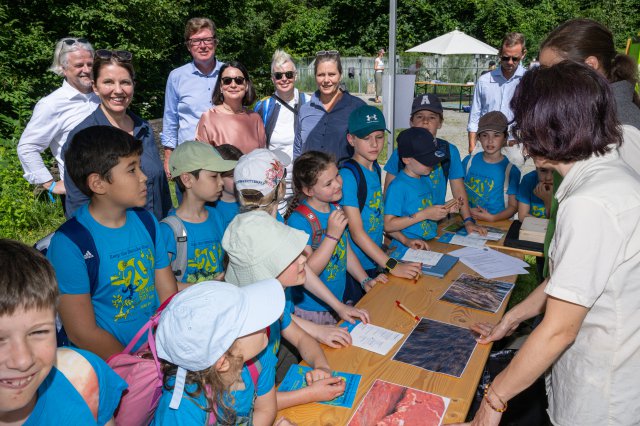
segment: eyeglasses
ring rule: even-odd
[[[521,57],[511,56],[501,56],[501,58],[500,58],[502,62],[509,62],[510,60],[514,63],[516,63],[520,61],[521,59]]]
[[[130,62],[132,59],[132,53],[128,51],[120,50],[112,50],[100,49],[95,52],[95,56],[100,59],[105,60],[109,60],[112,58],[114,58],[121,62]]]
[[[335,56],[339,55],[339,51],[335,50],[324,50],[316,52],[316,56]]]
[[[71,46],[75,44],[76,43],[86,44],[89,43],[87,39],[83,38],[67,38],[62,41],[66,44],[66,45]]]
[[[295,72],[293,71],[287,71],[285,72],[274,72],[274,74],[273,75],[276,80],[281,80],[283,76],[287,78],[285,79],[293,79],[295,76]]]
[[[237,85],[242,85],[244,84],[246,79],[242,76],[238,76],[234,77],[223,77],[221,78],[222,84],[226,86],[230,85],[234,80]]]
[[[187,41],[187,43],[191,46],[196,46],[202,44],[202,43],[207,46],[211,46],[217,43],[217,39],[213,37],[207,37],[205,38],[192,38]]]

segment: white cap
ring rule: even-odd
[[[286,176],[286,167],[290,162],[287,155],[279,151],[271,151],[267,149],[256,149],[251,152],[242,156],[239,160],[234,170],[234,182],[237,190],[252,189],[259,191],[265,196],[271,193]]]
[[[187,372],[201,371],[213,366],[232,345],[237,338],[248,335],[264,328],[275,322],[283,313],[285,302],[284,292],[281,283],[273,278],[252,284],[241,288],[229,283],[216,281],[205,281],[194,285],[176,294],[161,314],[155,337],[158,357],[178,366],[174,390],[170,408],[177,409],[181,401]]]

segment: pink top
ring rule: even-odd
[[[195,139],[199,141],[206,142],[213,146],[217,146],[225,144],[230,144],[238,148],[245,154],[250,152],[257,148],[266,148],[266,136],[264,126],[261,118],[259,114],[248,110],[240,114],[228,114],[220,111],[221,108],[213,107],[203,113],[197,125]]]

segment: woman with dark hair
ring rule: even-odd
[[[96,50],[93,65],[93,90],[99,96],[101,103],[97,109],[70,132],[68,139],[69,143],[79,131],[89,127],[103,125],[117,127],[143,142],[143,151],[141,159],[141,169],[147,177],[147,202],[145,208],[152,213],[159,220],[165,217],[172,205],[168,184],[155,140],[153,131],[149,123],[139,117],[128,109],[134,95],[135,79],[135,74],[132,62],[132,54],[127,51]],[[81,192],[71,178],[65,174],[65,183],[67,194],[65,203],[67,217],[72,217],[77,209],[88,202],[89,198]],[[65,144],[62,151],[63,159],[69,144]]]
[[[352,111],[365,104],[362,100],[340,89],[342,70],[339,51],[317,51],[314,67],[315,76],[318,89],[312,96],[310,102],[301,106],[298,116],[299,124],[296,130],[293,152],[294,159],[298,157],[305,152],[313,150],[333,154],[338,164],[352,156],[353,151],[347,141],[348,118]]]
[[[637,382],[640,365],[640,194],[640,177],[621,159],[617,148],[622,142],[622,133],[616,115],[616,104],[610,85],[602,75],[583,63],[563,61],[551,67],[534,69],[524,75],[512,102],[515,120],[514,134],[538,166],[553,169],[564,178],[555,195],[560,202],[556,230],[549,252],[551,275],[529,297],[509,311],[497,325],[477,324],[471,328],[480,333],[479,343],[495,341],[512,332],[522,321],[544,312],[544,319],[531,334],[507,368],[488,386],[472,425],[498,425],[510,399],[530,385],[552,366],[547,388],[550,419],[554,425],[633,425],[640,419],[640,387]]]
[[[197,125],[195,139],[216,146],[227,144],[235,146],[245,154],[250,152],[257,148],[264,148],[266,144],[266,134],[260,115],[246,108],[255,101],[256,94],[247,70],[239,61],[231,61],[221,67],[218,81],[215,86],[212,98],[214,106],[203,113]]]

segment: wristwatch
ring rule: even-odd
[[[384,268],[386,273],[390,272],[397,266],[398,262],[395,258],[390,257],[386,263]]]

